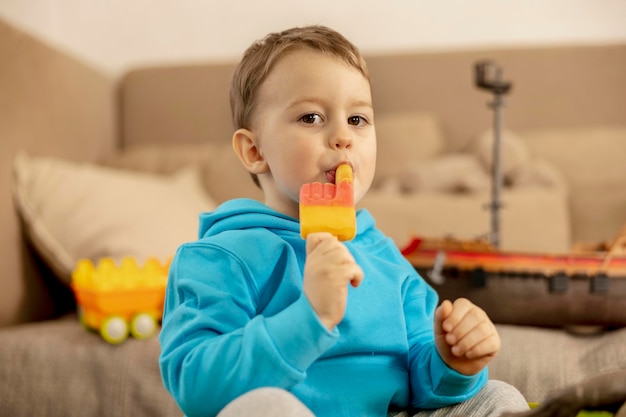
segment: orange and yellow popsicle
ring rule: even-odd
[[[301,236],[306,239],[308,234],[316,232],[328,232],[336,236],[340,240],[344,241],[353,239],[356,233],[356,213],[354,199],[352,168],[346,164],[342,164],[337,168],[335,176],[335,184],[318,182],[303,184],[300,190],[300,222]]]

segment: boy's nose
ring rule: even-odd
[[[352,144],[352,136],[350,130],[345,126],[341,126],[336,129],[333,133],[331,139],[331,147],[339,149],[351,148]]]

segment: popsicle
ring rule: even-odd
[[[335,184],[318,182],[303,184],[300,190],[300,224],[301,236],[306,239],[309,234],[315,232],[329,232],[342,241],[351,240],[356,235],[356,214],[353,187],[353,173],[350,165],[342,164],[337,168],[335,176]]]

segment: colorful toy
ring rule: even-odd
[[[91,260],[85,259],[79,261],[72,274],[71,286],[76,296],[80,321],[88,329],[98,331],[104,340],[112,344],[117,344],[126,340],[129,334],[138,339],[144,339],[153,335],[162,316],[169,263],[163,266],[157,259],[149,259],[141,268],[133,258],[124,258],[118,267],[112,258],[103,258],[95,265]]]
[[[486,241],[463,241],[449,238],[439,239],[425,239],[415,238],[402,252],[411,263],[437,291],[441,298],[453,299],[466,296],[486,311],[494,322],[550,326],[579,325],[626,326],[626,225],[613,241],[594,246],[578,245],[571,253],[559,254],[539,254],[499,251]]]
[[[302,185],[300,192],[300,214],[301,234],[304,239],[309,233],[318,232],[328,232],[336,236],[342,241],[351,240],[356,235],[356,214],[354,201],[352,168],[344,163],[337,168],[335,176],[335,184],[329,183],[322,184],[318,182]]]

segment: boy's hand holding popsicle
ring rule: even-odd
[[[302,237],[307,239],[306,249],[307,253],[304,274],[304,291],[313,308],[324,325],[331,331],[343,318],[347,301],[348,283],[356,287],[360,284],[364,274],[347,248],[339,241],[352,239],[356,233],[356,217],[352,179],[352,169],[348,164],[338,166],[335,176],[335,184],[310,183],[302,185],[300,192],[300,220]]]

